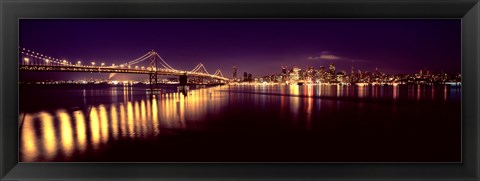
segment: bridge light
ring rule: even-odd
[[[95,64],[95,62],[91,62],[92,66],[96,65]]]
[[[131,68],[130,64],[128,67],[129,68]]]
[[[140,68],[145,69],[145,67],[143,66]]]
[[[125,65],[121,65],[119,66],[123,68],[124,66]]]
[[[81,61],[79,61],[76,63],[80,65],[81,63]]]
[[[135,66],[135,69],[138,69],[138,66]]]
[[[115,64],[112,64],[112,67],[115,67]]]
[[[106,63],[101,63],[101,66],[104,66],[105,64]]]
[[[45,61],[47,64],[50,60],[49,59],[45,59]]]
[[[24,58],[24,61],[28,63],[29,62],[29,58]]]

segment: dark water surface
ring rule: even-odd
[[[175,162],[218,161],[241,162],[422,162],[461,162],[461,87],[419,85],[381,86],[293,85],[221,86],[191,90],[185,93],[177,92],[175,86],[163,86],[163,93],[152,94],[141,86],[86,86],[20,85],[20,143],[20,162],[93,162],[118,161],[153,162],[164,161]]]

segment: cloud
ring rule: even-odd
[[[368,62],[367,60],[357,59],[353,59],[336,55],[334,54],[330,51],[322,51],[321,50],[320,55],[316,56],[311,56],[307,57],[307,59],[312,60],[330,60],[328,61],[337,60],[345,61],[358,62],[364,62],[362,63]]]
[[[334,60],[341,59],[341,57],[334,55],[322,55],[318,58],[323,59],[330,60]]]
[[[330,51],[322,51],[321,53],[320,51],[320,56],[312,56],[306,57],[310,60],[336,60],[343,59],[343,58],[332,54]]]

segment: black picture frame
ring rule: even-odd
[[[1,29],[0,46],[0,86],[0,180],[151,180],[188,180],[192,179],[209,180],[295,180],[303,179],[324,180],[476,180],[480,178],[479,114],[480,92],[479,88],[480,52],[480,0],[317,0],[286,1],[274,0],[246,1],[224,0],[203,0],[199,1],[181,0],[144,0],[140,1],[130,0],[115,0],[111,1],[101,0],[0,0],[0,23]],[[462,18],[462,159],[462,163],[290,163],[125,163],[18,163],[18,57],[18,18]]]

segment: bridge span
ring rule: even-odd
[[[222,75],[222,73],[218,68],[214,74],[210,74],[202,63],[199,63],[193,70],[180,70],[172,67],[159,55],[153,50],[138,58],[128,62],[116,65],[116,64],[107,65],[104,63],[90,62],[90,64],[85,64],[79,61],[75,62],[53,58],[24,48],[20,50],[19,70],[22,71],[57,72],[87,72],[110,73],[142,74],[149,75],[150,88],[155,88],[158,83],[158,75],[162,75],[179,76],[180,85],[186,85],[188,81],[188,77],[195,77],[211,79],[218,83],[226,83],[230,80]]]

